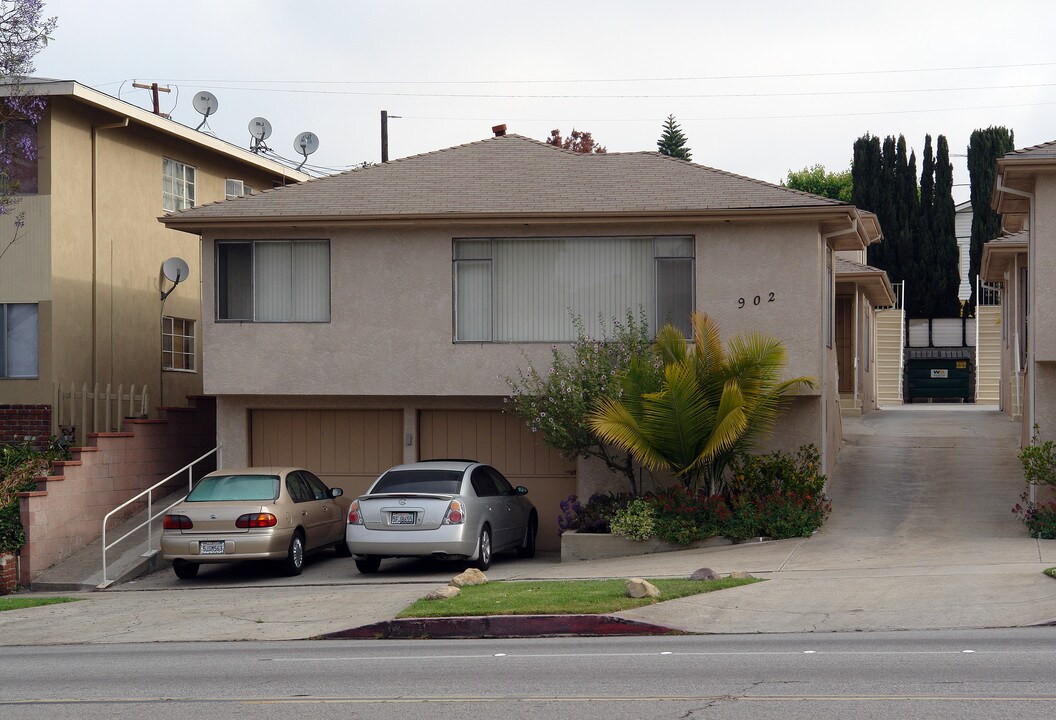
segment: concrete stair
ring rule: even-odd
[[[879,407],[903,404],[902,385],[904,351],[903,350],[903,311],[899,309],[878,310],[875,317],[876,349],[876,359],[875,363],[877,388],[877,403]]]
[[[1001,318],[1001,306],[978,306],[976,312],[977,341],[976,348],[976,382],[975,403],[985,405],[999,405],[1000,399],[1002,337]]]
[[[845,417],[856,417],[862,415],[862,403],[860,399],[855,399],[852,393],[840,393],[839,400],[841,415]]]

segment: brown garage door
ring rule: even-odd
[[[253,465],[297,466],[309,469],[331,487],[339,487],[353,497],[361,495],[379,474],[402,461],[403,410],[253,410],[251,414],[251,457]]]
[[[556,550],[560,547],[556,519],[560,511],[559,502],[576,492],[575,463],[563,459],[556,451],[542,443],[540,436],[531,432],[519,417],[496,411],[424,410],[420,413],[420,459],[452,458],[471,459],[494,465],[515,485],[525,485],[529,490],[529,497],[537,509],[540,523],[538,545],[540,549]]]

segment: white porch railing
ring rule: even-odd
[[[149,397],[147,386],[140,386],[137,394],[137,385],[129,385],[127,393],[122,385],[118,385],[115,392],[108,383],[102,391],[98,382],[90,391],[88,383],[83,383],[79,389],[73,382],[67,388],[64,384],[54,383],[51,434],[62,437],[69,445],[83,446],[88,433],[122,431],[125,417],[148,417]]]
[[[109,550],[145,527],[146,531],[147,548],[143,555],[149,556],[160,550],[160,538],[158,548],[154,548],[153,535],[153,522],[183,500],[185,496],[156,513],[153,510],[155,492],[165,484],[186,472],[188,493],[193,483],[193,468],[199,463],[218,452],[219,445],[154,485],[144,490],[107,513],[102,522],[102,582],[97,589],[104,589],[113,583],[108,577],[108,562],[107,555]],[[117,513],[146,497],[146,519],[117,539],[109,543],[107,541],[107,522]]]

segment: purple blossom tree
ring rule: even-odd
[[[18,201],[17,194],[20,190],[18,167],[35,161],[37,156],[36,127],[42,116],[45,108],[44,98],[27,94],[23,87],[24,80],[34,71],[34,58],[46,45],[57,24],[57,17],[43,18],[43,0],[0,0],[0,95],[0,205],[0,215],[10,214]],[[14,224],[14,234],[0,252],[0,258],[19,239],[24,223],[24,213],[19,213]]]

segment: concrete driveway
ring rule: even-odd
[[[1010,511],[1022,489],[1015,426],[996,410],[971,406],[911,405],[845,420],[845,443],[829,482],[834,514],[814,537],[576,563],[560,563],[556,555],[542,555],[530,561],[499,555],[488,574],[493,579],[687,576],[700,566],[720,572],[748,571],[768,582],[670,601],[619,614],[624,617],[694,632],[732,633],[1009,627],[1056,621],[1056,581],[1040,572],[1056,564],[1056,541],[1033,541]],[[459,564],[387,559],[378,575],[359,575],[352,561],[324,553],[312,558],[301,577],[287,579],[268,567],[247,565],[204,568],[193,582],[180,581],[166,570],[104,592],[80,594],[84,602],[0,613],[0,645],[191,640],[268,640],[305,638],[390,619],[401,609],[462,569]]]

